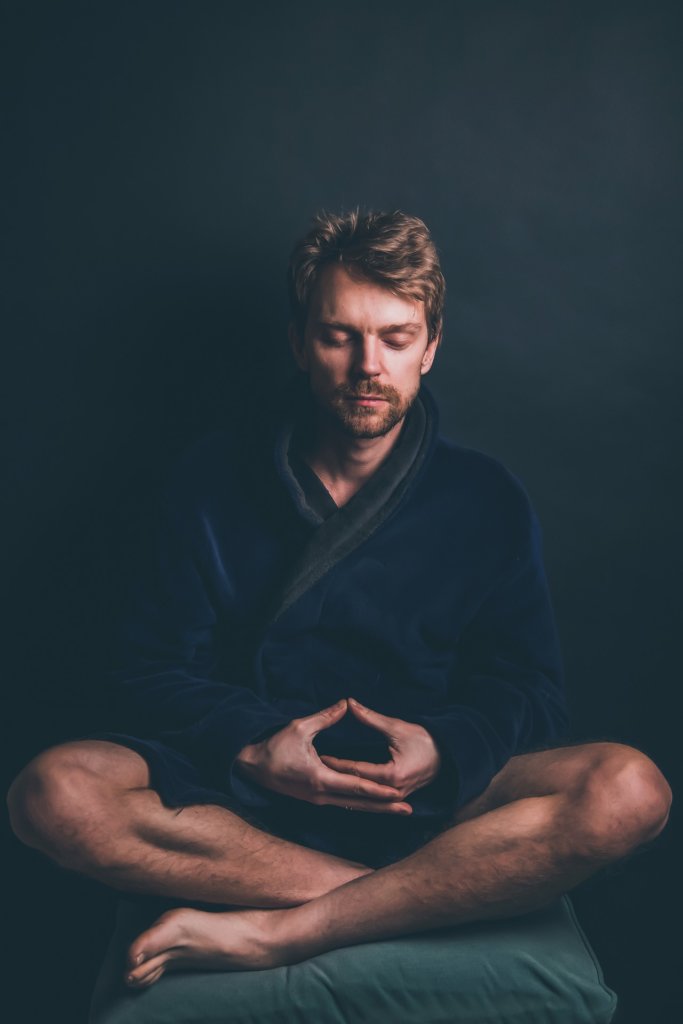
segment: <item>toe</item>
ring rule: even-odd
[[[145,978],[144,981],[135,986],[136,989],[141,990],[149,988],[154,984],[165,974],[165,967],[160,967]]]
[[[147,962],[165,950],[177,944],[180,937],[180,923],[183,919],[183,909],[175,909],[166,912],[148,929],[136,938],[129,948],[128,957],[128,966],[132,971]]]
[[[146,961],[134,970],[127,972],[125,979],[126,984],[130,987],[136,988],[143,987],[156,981],[164,972],[168,958],[168,954],[164,953]]]
[[[127,958],[127,968],[132,971],[136,969],[154,954],[147,949],[145,940],[148,933],[144,933],[133,942],[129,948]]]

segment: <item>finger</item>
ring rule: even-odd
[[[305,731],[312,738],[322,730],[328,728],[344,717],[348,709],[347,701],[345,697],[343,699],[334,704],[315,713],[295,720]]]
[[[394,814],[406,816],[412,814],[412,808],[410,804],[400,801],[395,801],[390,803],[370,800],[364,800],[353,797],[336,797],[332,796],[328,799],[324,799],[324,803],[328,805],[342,807],[347,810],[360,811],[372,813],[389,814]]]
[[[393,738],[396,730],[396,726],[401,724],[401,720],[387,716],[366,707],[353,698],[348,698],[348,706],[358,719],[362,721],[367,725],[380,731],[390,738]]]
[[[392,786],[391,777],[394,767],[394,762],[389,762],[380,764],[342,759],[327,755],[321,755],[320,760],[330,768],[340,773],[356,775],[377,782]]]
[[[397,789],[355,776],[340,773],[325,767],[319,776],[326,793],[350,796],[367,797],[376,800],[395,800],[401,797]]]

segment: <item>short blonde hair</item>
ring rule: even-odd
[[[382,285],[398,295],[423,301],[430,342],[439,335],[442,329],[445,285],[435,245],[423,220],[400,211],[363,213],[356,209],[344,214],[321,212],[314,217],[310,231],[296,243],[291,253],[287,277],[291,314],[296,329],[303,335],[308,315],[312,294],[322,269],[331,263],[343,263],[351,273]]]

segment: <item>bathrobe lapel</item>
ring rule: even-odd
[[[423,386],[407,417],[400,440],[386,461],[360,490],[346,504],[324,520],[307,504],[302,490],[290,467],[288,454],[295,427],[294,421],[288,422],[278,435],[275,447],[275,461],[278,474],[289,491],[301,515],[316,527],[275,594],[267,618],[267,624],[271,625],[296,601],[338,563],[371,536],[401,504],[426,461],[436,439],[437,427],[437,411],[431,395]]]

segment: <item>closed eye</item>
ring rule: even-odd
[[[346,344],[351,340],[349,336],[341,335],[335,335],[323,334],[322,337],[323,344],[333,347],[340,347]]]

